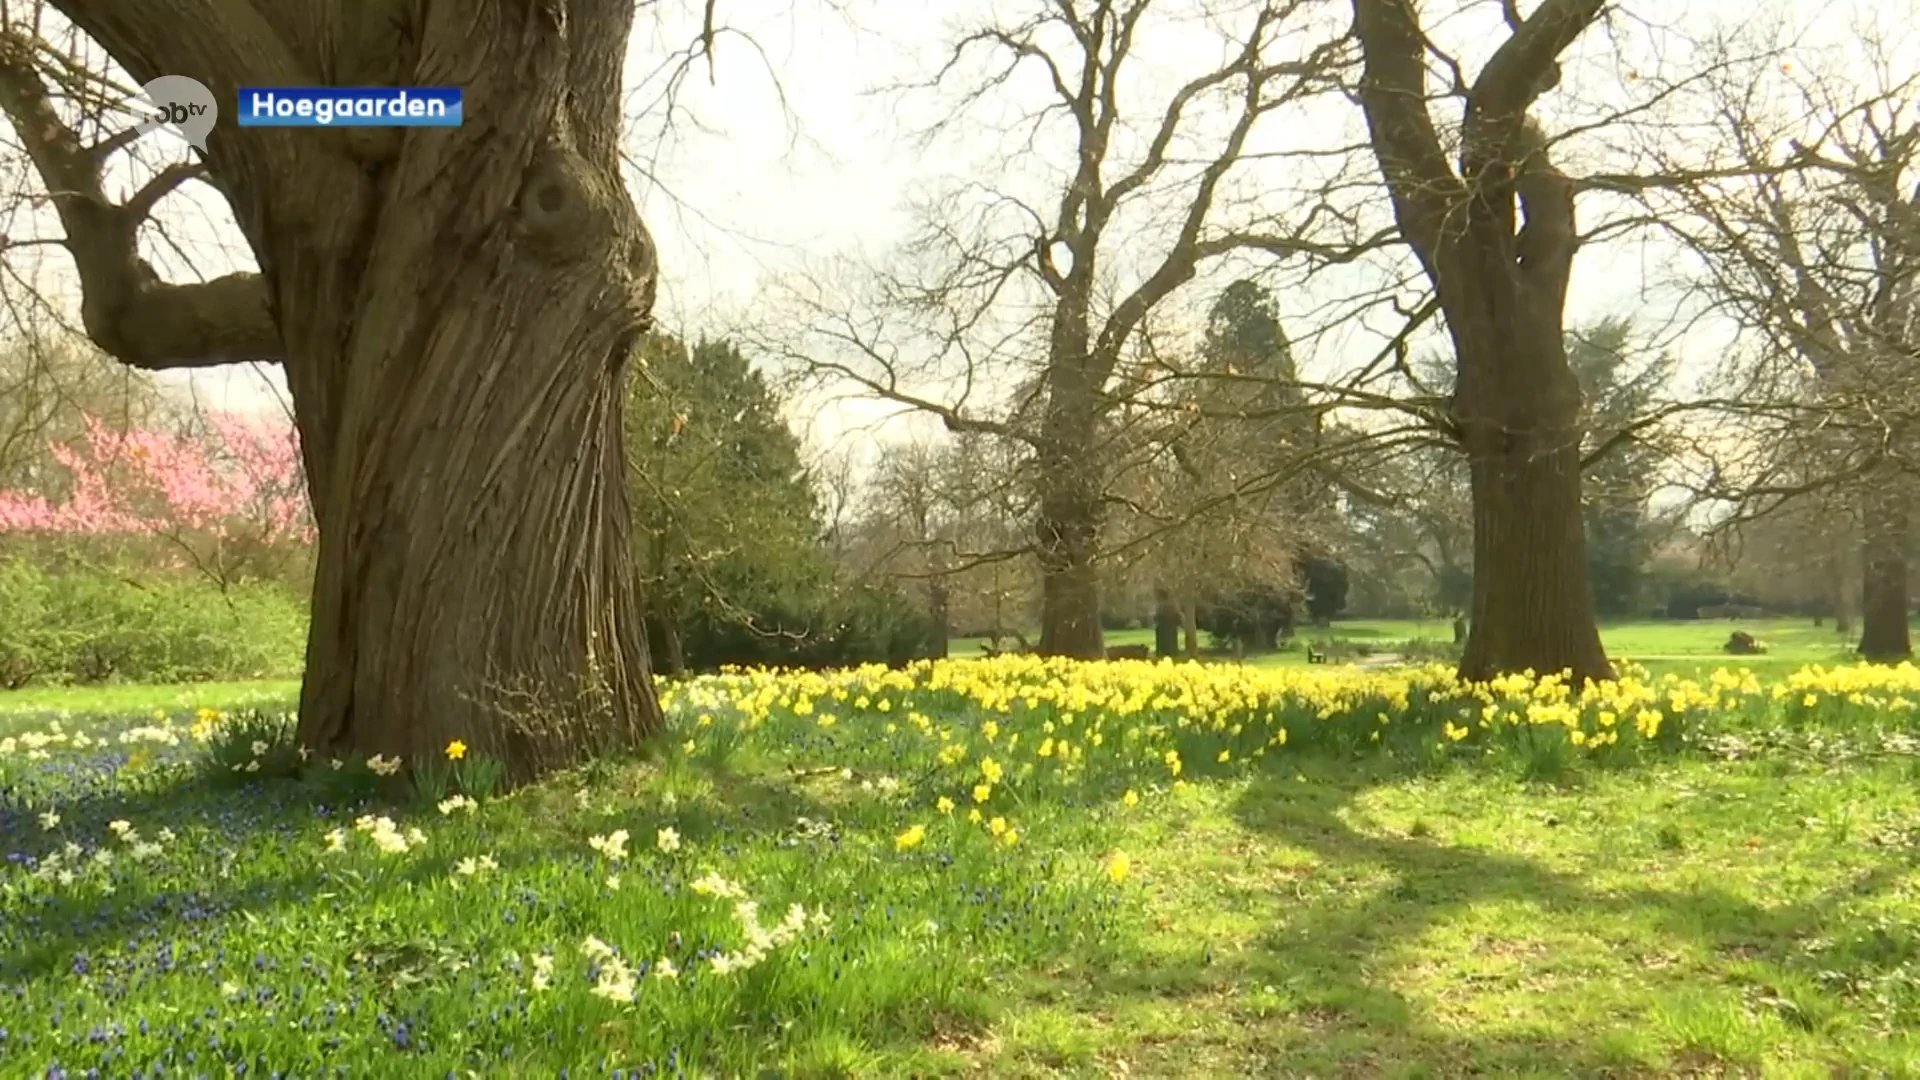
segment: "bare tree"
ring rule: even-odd
[[[786,345],[795,358],[872,395],[940,416],[951,430],[993,434],[1026,448],[1034,494],[1033,549],[1042,575],[1039,650],[1056,655],[1102,657],[1100,561],[1113,477],[1139,463],[1118,459],[1114,410],[1133,391],[1116,378],[1151,316],[1201,273],[1235,256],[1318,265],[1355,259],[1387,237],[1362,235],[1349,216],[1265,191],[1278,213],[1255,208],[1244,187],[1258,164],[1293,155],[1339,168],[1343,154],[1280,140],[1277,123],[1337,89],[1343,39],[1312,0],[1176,5],[1170,0],[1028,0],[1014,12],[963,34],[928,87],[958,97],[928,136],[977,120],[1006,130],[1005,110],[1021,110],[1019,149],[1007,156],[1007,178],[982,179],[944,194],[903,256],[908,267],[885,277],[870,308],[859,311],[819,294],[801,296],[793,322],[807,331]],[[1155,34],[1190,33],[1194,13],[1222,28],[1226,59],[1185,72],[1157,99],[1135,56]],[[1042,196],[1022,195],[1016,175],[1046,171]],[[1039,104],[1020,96],[1021,85],[1039,86]],[[958,388],[949,395],[917,385],[916,380]]]
[[[1735,505],[1730,521],[1744,521],[1804,501],[1832,505],[1837,498],[1856,501],[1862,536],[1861,655],[1890,661],[1911,655],[1909,567],[1920,417],[1920,149],[1920,70],[1900,58],[1905,50],[1866,29],[1842,51],[1732,64],[1704,93],[1713,147],[1727,176],[1670,191],[1663,227],[1697,257],[1697,281],[1711,311],[1735,322],[1747,336],[1723,370],[1745,438],[1729,449],[1737,464],[1719,472],[1711,494]],[[1737,39],[1715,43],[1722,52],[1736,52]]]
[[[1860,586],[1857,500],[1842,488],[1824,488],[1793,499],[1758,517],[1736,519],[1730,528],[1718,531],[1720,555],[1729,568],[1729,577],[1735,591],[1772,609],[1812,611],[1816,626],[1831,614],[1836,635],[1848,636],[1853,632],[1856,594]]]
[[[994,648],[1006,637],[1021,638],[1031,616],[1029,578],[1024,569],[1031,547],[1030,534],[1018,525],[1027,512],[1010,446],[979,434],[920,440],[891,444],[871,477],[865,508],[868,524],[864,532],[874,545],[857,569],[863,573],[882,573],[921,595],[934,630],[934,655],[946,656],[953,635],[983,633]]]
[[[99,131],[64,108],[51,17],[10,5],[0,22],[0,101],[56,208],[82,288],[84,328],[97,345],[127,365],[155,371],[263,359],[284,365],[320,537],[299,740],[322,754],[378,752],[430,760],[453,738],[506,760],[519,777],[656,729],[660,719],[634,581],[621,430],[622,393],[635,341],[649,323],[657,274],[653,244],[622,184],[620,80],[635,7],[631,0],[559,0],[544,4],[190,0],[54,0],[53,6],[136,83],[187,74],[230,103],[242,86],[431,84],[463,88],[466,122],[457,129],[310,131],[216,127],[203,157],[162,168],[125,200],[109,197],[105,164],[132,140],[130,118]],[[137,247],[151,210],[182,184],[207,183],[228,202],[260,268],[186,285],[163,280]],[[508,713],[545,721],[512,725]]]
[[[954,499],[944,488],[943,450],[950,449],[925,442],[914,442],[891,449],[879,468],[874,495],[879,518],[892,521],[896,541],[889,554],[894,574],[916,580],[924,592],[924,601],[932,631],[931,656],[944,659],[948,654],[952,627],[950,596],[951,576],[956,560]]]
[[[1432,48],[1412,0],[1353,0],[1354,27],[1365,57],[1360,93],[1374,150],[1401,233],[1431,281],[1453,345],[1457,372],[1449,420],[1468,459],[1473,500],[1475,548],[1471,627],[1461,664],[1462,677],[1476,680],[1512,670],[1570,671],[1578,678],[1606,678],[1613,674],[1595,626],[1580,513],[1582,441],[1580,392],[1563,344],[1563,316],[1577,234],[1573,185],[1551,160],[1546,137],[1528,115],[1537,98],[1559,83],[1559,56],[1598,18],[1605,0],[1546,0],[1523,20],[1509,3],[1510,32],[1465,91],[1458,170],[1451,164],[1429,107],[1427,59]]]
[[[1117,484],[1126,502],[1116,530],[1121,557],[1134,552],[1166,603],[1178,616],[1186,656],[1198,654],[1199,606],[1252,588],[1273,595],[1295,590],[1301,555],[1328,531],[1331,503],[1318,470],[1306,466],[1320,447],[1321,411],[1305,395],[1273,296],[1256,282],[1243,278],[1228,285],[1213,303],[1205,336],[1191,361],[1153,353],[1124,376],[1137,386],[1119,413],[1130,414],[1129,434],[1144,444],[1137,455],[1143,464]]]

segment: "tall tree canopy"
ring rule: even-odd
[[[961,177],[929,207],[897,270],[874,276],[873,298],[847,303],[802,290],[790,350],[817,369],[879,397],[939,416],[951,430],[996,434],[1026,449],[1034,503],[1028,547],[1041,570],[1040,651],[1090,659],[1104,656],[1101,579],[1116,483],[1148,440],[1128,439],[1116,416],[1158,384],[1126,377],[1143,335],[1185,287],[1236,256],[1321,265],[1354,259],[1370,242],[1342,215],[1258,205],[1264,143],[1306,104],[1342,92],[1338,34],[1323,34],[1325,9],[1307,0],[1262,4],[1125,0],[1087,4],[1026,0],[985,9],[957,34],[929,84],[946,95],[931,135],[1005,133],[1005,164],[991,175]],[[1157,47],[1198,34],[1218,35],[1207,47]]]
[[[726,341],[701,340],[690,348],[670,335],[654,333],[642,345],[642,362],[633,380],[628,415],[628,446],[632,450],[637,561],[650,605],[650,639],[671,670],[687,670],[689,637],[693,638],[696,665],[704,666],[715,636],[779,635],[778,614],[813,607],[832,574],[821,542],[820,509],[801,456],[801,444],[782,414],[779,401],[740,349]]]
[[[1567,358],[1584,391],[1588,452],[1584,478],[1582,519],[1587,545],[1587,565],[1598,615],[1616,617],[1640,613],[1648,569],[1656,541],[1648,505],[1666,453],[1633,428],[1636,421],[1651,411],[1674,366],[1671,357],[1643,358],[1635,347],[1631,320],[1607,319],[1567,334]]]
[[[1736,521],[1774,513],[1857,520],[1860,534],[1861,655],[1871,660],[1898,661],[1911,656],[1909,567],[1920,478],[1914,463],[1920,448],[1920,272],[1920,133],[1912,116],[1920,80],[1911,63],[1906,18],[1889,16],[1890,37],[1864,23],[1846,50],[1807,51],[1779,64],[1765,50],[1770,27],[1746,28],[1712,49],[1719,74],[1707,84],[1700,112],[1710,122],[1685,146],[1663,147],[1669,155],[1705,156],[1709,177],[1655,206],[1667,229],[1697,260],[1696,286],[1716,311],[1736,321],[1744,331],[1725,352],[1722,372],[1730,401],[1719,420],[1743,436],[1708,471],[1701,495],[1734,507]],[[1789,507],[1800,500],[1822,504],[1814,509]]]

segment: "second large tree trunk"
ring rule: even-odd
[[[1862,591],[1860,656],[1872,661],[1898,661],[1912,656],[1909,627],[1910,603],[1907,562],[1910,539],[1910,506],[1905,492],[1889,485],[1866,491],[1863,501]]]
[[[929,657],[935,659],[946,659],[950,653],[951,624],[950,605],[950,588],[946,576],[930,578],[927,587],[927,597],[930,627]]]
[[[1155,655],[1159,657],[1176,657],[1180,647],[1180,611],[1172,590],[1164,585],[1156,585],[1154,619]]]

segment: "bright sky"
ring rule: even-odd
[[[938,5],[884,0],[720,0],[721,20],[735,31],[719,39],[713,82],[701,63],[679,86],[679,111],[663,139],[656,77],[664,58],[694,39],[699,5],[688,0],[658,0],[665,18],[643,8],[630,55],[629,90],[638,123],[630,141],[657,182],[636,180],[635,192],[662,251],[663,279],[659,317],[671,330],[720,332],[753,315],[766,286],[794,267],[856,249],[877,261],[911,226],[907,198],[965,177],[996,179],[1008,126],[989,121],[924,156],[905,143],[898,96],[869,92],[894,74],[929,71],[959,20],[988,12],[1029,10],[1020,0],[949,0]],[[1620,312],[1657,312],[1672,306],[1648,290],[1662,275],[1662,253],[1617,245],[1584,250],[1577,265],[1568,323]],[[250,261],[216,199],[203,192],[170,200],[173,233],[186,236],[200,272],[211,275]],[[1173,21],[1141,51],[1139,92],[1157,92],[1218,61],[1220,43],[1198,23]],[[271,370],[225,369],[191,375],[193,388],[218,406],[277,408],[278,377]],[[1486,1],[1434,26],[1434,37],[1456,46],[1470,73],[1500,38],[1498,5]],[[1619,23],[1624,38],[1591,33],[1582,45],[1596,58],[1625,41],[1673,60],[1684,37],[1640,20]],[[817,445],[829,446],[876,418],[873,407],[808,405],[806,427]],[[1856,8],[1887,17],[1913,13],[1920,0],[1861,0],[1854,4],[1819,4],[1818,23],[1838,30]],[[1707,3],[1636,8],[1692,23],[1753,11],[1745,0],[1711,0]],[[1609,93],[1599,82],[1618,66],[1607,61],[1591,69],[1570,63],[1565,98]],[[1044,153],[1005,169],[1005,183],[1017,188],[1042,176]],[[1356,332],[1327,346],[1347,358],[1378,345]],[[8,235],[58,235],[43,219],[33,228],[12,221]],[[1357,131],[1358,115],[1350,109],[1325,121]],[[1811,15],[1818,0],[1785,0],[1789,10]],[[9,255],[9,267],[21,273],[23,255],[48,249],[27,249]],[[1189,0],[1166,0],[1176,14]],[[42,272],[60,273],[59,256]],[[179,264],[156,250],[163,267]],[[1711,348],[1696,339],[1687,350]]]

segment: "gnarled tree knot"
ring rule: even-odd
[[[553,262],[569,262],[590,258],[614,231],[616,215],[610,203],[610,194],[585,159],[567,149],[549,148],[538,155],[527,170],[518,201],[520,231],[532,249]]]

